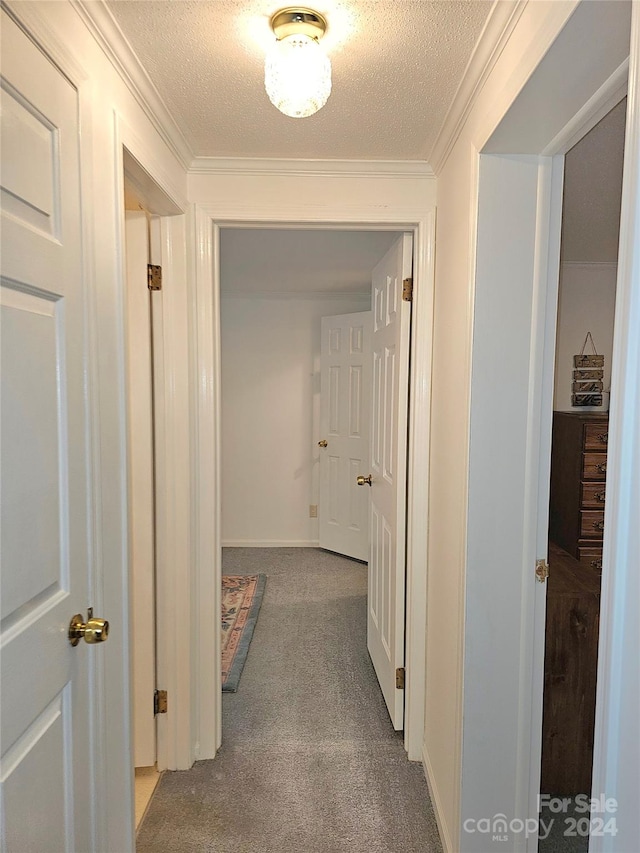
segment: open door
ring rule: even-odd
[[[403,281],[412,275],[412,236],[406,233],[400,236],[372,273],[372,309],[373,313],[372,352],[373,359],[370,476],[363,484],[364,489],[370,487],[370,536],[367,627],[369,652],[395,729],[402,730],[404,720],[405,572],[406,474],[410,317],[411,302],[403,300]]]
[[[367,497],[357,485],[357,475],[368,466],[369,444],[371,355],[371,311],[321,318],[321,335],[320,466],[319,537],[320,547],[364,561],[368,560],[369,542],[369,510]]]
[[[93,711],[96,700],[91,675],[107,651],[87,644],[107,639],[108,627],[96,620],[88,624],[88,606],[92,605],[90,528],[88,436],[93,432],[86,395],[88,329],[84,293],[77,91],[3,10],[2,15],[2,260],[1,301],[2,386],[1,645],[2,649],[1,720],[2,850],[21,852],[93,850],[92,822],[101,808],[96,792],[91,743],[100,740],[105,719]],[[115,651],[109,666],[122,666]],[[70,637],[73,616],[76,631]]]

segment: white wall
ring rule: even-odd
[[[309,504],[318,504],[319,431],[320,357],[320,318],[370,309],[370,295],[365,293],[348,296],[323,295],[307,296],[221,296],[222,367],[222,536],[224,545],[315,546],[318,542],[318,521],[309,517]]]
[[[581,351],[587,331],[591,331],[598,353],[604,355],[604,390],[610,388],[616,289],[617,263],[590,263],[564,262],[561,267],[556,348],[556,368],[554,402],[554,409],[560,411],[581,410],[572,408],[571,393],[573,373],[573,356]],[[606,410],[607,398],[605,397],[601,409]],[[587,347],[584,352],[591,353],[591,349]]]
[[[486,513],[487,489],[469,493],[469,454],[482,452],[485,431],[470,432],[472,378],[476,369],[482,373],[482,359],[473,360],[478,192],[478,154],[503,118],[512,117],[522,128],[522,149],[513,146],[508,153],[534,154],[552,139],[600,84],[595,77],[603,70],[579,46],[585,35],[570,28],[572,38],[554,50],[566,22],[605,14],[607,4],[562,2],[527,3],[465,115],[463,126],[455,144],[432,163],[438,175],[438,201],[430,491],[426,714],[423,757],[446,850],[458,851],[482,840],[461,837],[464,817],[492,817],[480,811],[489,803],[509,805],[522,795],[522,782],[514,771],[516,761],[504,759],[500,708],[508,701],[512,709],[509,726],[517,726],[513,676],[498,689],[483,689],[482,676],[509,665],[512,650],[496,640],[505,628],[502,607],[521,608],[521,603],[502,597],[499,586],[506,555],[500,551],[500,526],[485,529],[485,535],[492,544],[491,555],[469,566],[467,528]],[[496,382],[496,393],[475,401],[476,416],[481,415],[487,429],[493,429],[488,410],[492,407],[494,420],[508,418],[509,402]],[[521,112],[510,110],[543,60],[552,64],[546,81]],[[539,122],[540,147],[525,148],[533,115]],[[472,654],[476,639],[492,644],[494,656],[477,658]],[[474,573],[473,582],[496,592],[477,603],[468,572]],[[517,739],[520,756],[528,756],[530,732],[521,730]],[[623,29],[614,15],[611,43],[622,44]],[[474,689],[466,702],[467,677],[475,667],[479,670],[473,681]],[[463,726],[465,744],[484,744],[484,749],[465,753],[462,744]],[[509,321],[499,308],[488,320]],[[565,88],[557,84],[569,76],[578,78]],[[524,546],[514,571],[522,572]],[[623,60],[614,56],[618,63],[605,70],[610,75]],[[513,467],[524,467],[526,460],[516,460]],[[484,850],[496,849],[488,838]],[[477,389],[487,380],[480,375]],[[491,478],[487,485],[493,487],[498,480]]]
[[[461,804],[463,663],[464,632],[471,362],[475,258],[473,249],[477,200],[477,144],[490,115],[497,124],[506,109],[504,80],[508,80],[513,98],[542,56],[541,48],[532,51],[532,45],[547,26],[556,32],[571,11],[564,4],[528,3],[518,26],[479,96],[462,132],[438,174],[438,198],[432,418],[429,557],[427,639],[427,682],[423,757],[446,851],[459,851]]]

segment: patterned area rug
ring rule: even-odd
[[[242,671],[247,655],[260,608],[266,582],[266,574],[245,576],[236,576],[223,575],[222,581],[222,692],[236,692]]]

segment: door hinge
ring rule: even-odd
[[[147,264],[148,276],[148,288],[152,291],[160,291],[162,288],[162,267],[159,265]]]
[[[167,714],[167,706],[168,702],[167,697],[167,690],[160,690],[156,689],[154,692],[154,716],[160,714]]]
[[[535,575],[537,580],[541,583],[545,582],[549,576],[549,566],[545,559],[541,559],[536,561]]]
[[[396,689],[405,689],[405,667],[400,667],[396,669]]]
[[[402,297],[403,301],[411,302],[413,299],[413,278],[410,277],[403,280],[403,288]]]

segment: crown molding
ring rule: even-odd
[[[193,174],[203,175],[218,174],[320,176],[325,177],[358,177],[427,179],[434,177],[434,173],[427,161],[363,160],[324,160],[302,159],[200,157],[193,158],[189,172]]]
[[[485,83],[501,54],[529,0],[512,0],[508,2],[501,0],[495,0],[486,22],[467,65],[462,78],[428,158],[435,174],[439,174],[444,166]]]
[[[194,154],[155,86],[103,0],[69,0],[82,20],[160,136],[187,171]]]

